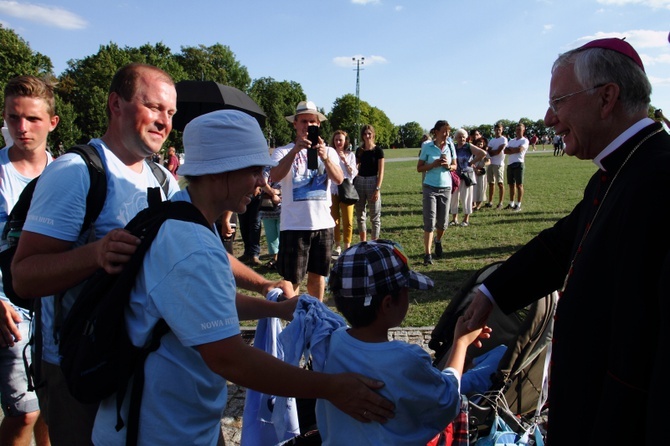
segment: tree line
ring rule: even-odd
[[[32,50],[27,42],[14,31],[0,24],[0,83],[4,86],[9,79],[18,75],[28,74],[51,77],[57,82],[56,93],[57,112],[60,117],[59,125],[49,138],[49,146],[53,149],[61,145],[66,148],[104,134],[107,124],[105,111],[109,84],[116,70],[127,63],[138,62],[154,65],[168,72],[176,82],[183,80],[210,80],[237,88],[245,92],[258,103],[267,116],[264,133],[271,147],[281,146],[293,140],[292,125],[283,117],[293,114],[296,104],[307,98],[301,85],[293,81],[278,81],[268,76],[252,80],[246,67],[239,62],[230,48],[221,44],[193,47],[183,46],[177,54],[162,43],[146,44],[139,47],[121,47],[114,43],[101,45],[97,53],[81,59],[68,61],[66,70],[56,77],[53,72],[53,65],[49,57]],[[353,94],[345,94],[335,100],[330,114],[320,109],[329,119],[322,126],[321,133],[326,141],[335,129],[347,130],[353,142],[358,140],[357,129],[363,124],[372,124],[376,131],[376,141],[382,148],[405,147],[418,147],[425,131],[417,121],[395,126],[384,112],[364,101],[359,102]],[[545,127],[542,119],[535,121],[522,117],[519,121],[500,119],[506,135],[513,136],[517,122],[524,122],[528,135],[535,134],[541,137],[552,132]],[[173,130],[165,145],[181,149],[181,132]],[[465,128],[477,127],[483,135],[492,135],[495,122]],[[0,88],[0,103],[4,104],[3,92]]]

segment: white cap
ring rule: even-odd
[[[303,114],[313,114],[317,116],[320,122],[324,122],[328,119],[325,115],[318,111],[316,105],[311,101],[300,101],[297,106],[295,114],[285,117],[289,122],[293,123],[296,116]]]

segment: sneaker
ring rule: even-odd
[[[492,203],[488,202],[483,206],[486,208],[491,208],[493,207]]]
[[[512,205],[511,203],[507,205],[504,209],[508,210],[509,209],[514,210],[512,209],[516,209],[516,205]]]
[[[497,210],[502,210],[503,208],[503,204],[501,203],[499,203],[496,207]]]
[[[453,220],[449,222],[449,226],[459,225],[459,222],[457,220]]]
[[[513,210],[516,212],[517,211],[521,211],[521,206],[519,203],[517,206],[516,204]]]
[[[464,221],[462,222],[461,222],[460,226],[463,227],[467,227],[469,226],[469,222]]]
[[[441,258],[443,254],[443,250],[441,241],[437,241],[436,239],[435,244],[435,254],[436,258]]]
[[[433,265],[433,262],[432,257],[430,254],[426,254],[424,257],[424,266]]]

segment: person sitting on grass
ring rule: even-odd
[[[344,316],[351,327],[342,327],[332,333],[323,371],[329,373],[355,371],[385,381],[385,386],[378,392],[395,403],[397,415],[386,423],[361,423],[346,415],[326,400],[318,400],[316,410],[318,427],[324,445],[355,444],[359,445],[402,444],[425,444],[448,425],[459,413],[461,405],[460,383],[468,346],[490,336],[491,329],[485,326],[482,330],[467,331],[465,319],[460,318],[455,329],[455,340],[446,363],[447,368],[443,371],[433,367],[430,356],[418,345],[388,340],[388,330],[401,324],[406,315],[409,304],[409,289],[427,290],[433,287],[433,281],[426,276],[409,269],[406,256],[397,244],[387,239],[360,243],[344,251],[339,257],[330,274],[329,285],[337,308]]]

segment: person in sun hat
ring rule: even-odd
[[[148,356],[144,367],[146,376],[140,412],[138,444],[218,445],[222,439],[220,422],[227,400],[227,379],[249,388],[279,395],[329,399],[340,409],[361,419],[364,411],[368,420],[383,421],[392,415],[392,404],[374,392],[382,383],[352,374],[333,375],[313,372],[289,365],[245,343],[240,334],[239,320],[278,317],[291,320],[297,299],[288,299],[280,303],[238,294],[228,257],[220,238],[213,229],[215,220],[225,210],[243,212],[250,200],[250,192],[264,184],[262,172],[265,166],[274,166],[258,122],[248,114],[234,110],[220,110],[197,117],[185,126],[183,138],[186,158],[180,172],[189,180],[187,188],[176,193],[173,199],[192,203],[211,225],[211,230],[197,223],[168,220],[162,226],[145,257],[126,311],[126,321],[131,342],[144,346],[159,318],[166,321],[171,330],[162,337],[159,348]],[[117,432],[117,396],[113,395],[101,403],[95,422],[93,441],[96,445],[124,445],[126,440],[126,427]],[[122,418],[127,421],[128,409],[127,404],[122,408]]]
[[[282,195],[282,204],[280,222],[280,237],[278,257],[276,265],[281,276],[292,283],[297,294],[302,280],[307,274],[307,293],[321,300],[325,293],[325,278],[329,272],[335,224],[330,212],[332,200],[330,192],[331,183],[339,185],[344,177],[336,150],[326,145],[320,135],[315,148],[307,137],[309,126],[318,126],[327,119],[311,101],[300,101],[296,107],[296,113],[285,118],[294,125],[296,133],[295,141],[285,146],[277,148],[272,152],[272,158],[279,164],[271,169],[270,178],[281,183]],[[311,149],[317,151],[318,169],[308,169],[308,153]]]
[[[667,221],[652,214],[658,207],[658,197],[649,191],[665,190],[670,173],[670,137],[660,124],[648,117],[651,87],[640,56],[627,41],[615,37],[596,40],[560,55],[553,65],[545,124],[565,139],[565,154],[593,162],[598,169],[586,187],[582,201],[565,217],[530,241],[486,279],[466,312],[471,328],[484,324],[495,304],[508,314],[557,289],[561,291],[555,318],[548,398],[549,416],[547,442],[556,445],[631,444],[642,445],[661,444],[667,442],[663,427],[669,412],[663,403],[667,392],[666,358],[670,339],[668,292],[670,285],[670,239],[667,235]],[[509,280],[522,272],[523,280]]]
[[[454,344],[446,363],[447,368],[443,371],[433,367],[431,357],[420,346],[400,341],[388,341],[388,330],[401,324],[408,310],[410,289],[425,290],[434,288],[432,279],[409,268],[406,256],[399,245],[389,240],[378,239],[353,245],[339,256],[330,274],[329,285],[338,310],[343,314],[350,326],[339,328],[331,334],[324,370],[329,373],[356,372],[380,377],[387,384],[379,392],[397,402],[396,417],[384,424],[374,423],[364,424],[345,416],[328,401],[317,400],[317,423],[324,445],[354,444],[359,445],[403,444],[424,445],[447,426],[459,413],[461,406],[460,383],[468,345],[479,339],[489,337],[490,328],[468,331],[463,319],[459,320],[455,329]],[[489,374],[495,370],[495,364],[489,364],[488,369],[482,373]]]

